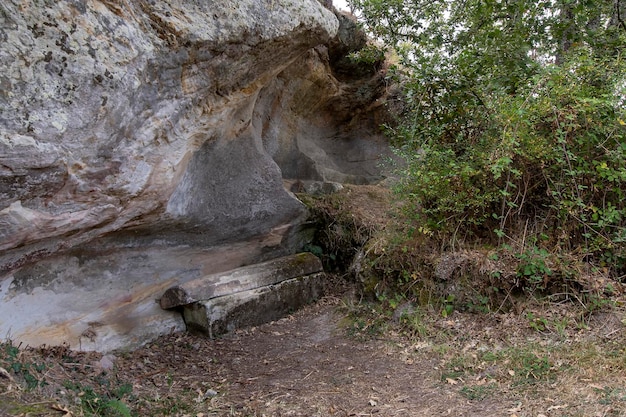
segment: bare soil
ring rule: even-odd
[[[71,352],[62,347],[20,351],[21,364],[31,364],[30,373],[43,385],[26,390],[23,372],[17,374],[6,355],[0,356],[0,366],[9,371],[0,380],[0,416],[20,415],[27,416],[46,415],[67,416],[93,415],[184,416],[526,416],[626,416],[626,315],[623,307],[615,306],[587,318],[583,326],[553,327],[555,317],[566,318],[575,311],[569,306],[546,308],[536,304],[527,306],[526,315],[457,313],[445,318],[434,312],[414,314],[412,323],[395,321],[371,304],[359,302],[350,294],[330,296],[283,319],[257,327],[240,330],[215,340],[184,333],[167,335],[135,351],[108,355]],[[126,406],[121,412],[101,404],[118,399]],[[527,313],[544,318],[546,326],[533,325]],[[35,371],[33,364],[46,364],[41,372]]]

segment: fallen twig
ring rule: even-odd
[[[13,382],[14,381],[12,377],[7,370],[1,367],[0,368],[0,377],[3,377]]]

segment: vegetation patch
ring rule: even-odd
[[[353,0],[348,3],[358,12],[364,26],[395,57],[387,72],[388,80],[402,87],[404,102],[402,117],[384,127],[403,163],[397,166],[393,221],[368,233],[373,238],[358,241],[359,268],[353,271],[368,293],[385,300],[400,295],[421,305],[432,305],[446,316],[453,311],[506,312],[516,308],[520,298],[548,299],[552,302],[571,302],[593,309],[597,301],[619,296],[625,292],[626,262],[626,181],[625,62],[623,58],[626,33],[623,2],[484,2],[480,1],[412,2]],[[546,325],[534,319],[537,329]]]

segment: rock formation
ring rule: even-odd
[[[105,350],[137,344],[160,333],[185,326],[178,315],[160,310],[154,300],[165,288],[197,277],[295,252],[307,237],[299,229],[307,214],[304,206],[285,187],[284,180],[300,180],[369,183],[382,178],[378,162],[387,148],[378,131],[385,80],[375,67],[362,72],[346,70],[347,54],[365,43],[351,19],[312,0],[134,1],[112,0],[8,0],[0,3],[0,336],[35,345],[67,342],[74,348]]]

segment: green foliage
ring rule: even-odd
[[[548,321],[546,318],[542,317],[535,316],[532,312],[528,312],[526,315],[526,319],[527,319],[530,327],[534,330],[538,332],[543,332],[547,329],[548,325]]]
[[[489,384],[487,385],[469,386],[465,386],[461,388],[460,393],[466,398],[471,401],[481,401],[486,398],[496,390],[496,384]]]
[[[132,386],[129,384],[123,384],[119,386],[110,387],[110,381],[102,376],[100,389],[68,381],[64,383],[65,388],[75,392],[80,400],[80,405],[87,416],[126,417],[131,417],[131,411],[127,404],[122,401],[124,397],[132,392]]]
[[[348,56],[349,59],[354,62],[360,64],[374,65],[378,65],[385,61],[385,49],[377,45],[371,44],[367,44],[366,46],[355,52],[350,53]]]
[[[424,313],[421,309],[420,309],[402,314],[399,319],[399,323],[404,334],[412,339],[421,339],[426,338],[429,334],[429,329],[427,319]]]
[[[517,384],[533,384],[540,380],[549,379],[552,375],[551,371],[552,367],[547,357],[542,357],[530,352],[521,352],[520,354],[518,367],[515,369],[515,373],[518,377]]]
[[[321,258],[324,254],[323,248],[321,246],[312,244],[306,244],[303,249],[303,251],[312,253],[316,256]]]
[[[492,310],[490,297],[482,294],[478,292],[475,297],[475,300],[470,300],[467,305],[468,311],[473,312],[485,314],[489,313]],[[499,289],[495,287],[490,287],[486,289],[493,294],[498,293]]]
[[[593,315],[592,314],[607,308],[611,308],[614,307],[615,303],[613,300],[607,299],[594,294],[588,294],[584,299],[584,314],[587,316]]]
[[[626,271],[626,64],[623,58],[626,28],[616,11],[623,7],[622,2],[548,1],[441,1],[355,0],[350,3],[362,12],[364,22],[371,32],[395,47],[401,62],[389,72],[405,89],[406,111],[399,124],[386,127],[398,153],[407,163],[399,169],[398,194],[405,200],[404,213],[416,229],[453,247],[458,241],[512,246],[519,263],[517,277],[531,290],[545,290],[565,254],[577,254],[579,260],[606,268],[613,277],[623,277]]]
[[[38,387],[46,385],[45,379],[40,375],[45,371],[46,367],[44,363],[31,362],[20,357],[20,349],[11,342],[10,341],[5,343],[0,344],[0,367],[6,368],[8,371],[12,371],[14,375],[19,376],[25,382],[27,389],[32,390]]]
[[[455,297],[454,295],[449,295],[444,299],[442,301],[442,307],[441,314],[444,318],[449,316],[453,313],[454,309]]]
[[[548,264],[549,253],[545,249],[534,246],[530,246],[518,255],[519,260],[517,276],[521,279],[532,289],[536,288],[545,289],[548,279],[553,273]]]
[[[624,242],[624,221],[626,212],[623,198],[626,190],[626,131],[619,123],[625,116],[605,86],[616,86],[617,79],[610,83],[608,79],[615,70],[582,51],[561,67],[545,67],[523,94],[514,96],[503,95],[497,99],[498,112],[490,114],[478,106],[476,111],[485,112],[474,120],[473,132],[441,131],[442,125],[423,127],[425,140],[415,143],[415,136],[410,140],[395,136],[406,145],[399,150],[408,162],[399,191],[415,203],[410,207],[426,219],[428,227],[451,234],[461,227],[476,236],[496,238],[508,235],[524,219],[532,219],[536,234],[561,232],[565,239],[559,243],[571,250],[582,245],[593,252],[604,251],[609,258],[617,257],[623,264],[624,253],[612,250]],[[603,79],[602,86],[590,88],[583,79]],[[453,108],[452,113],[461,115],[456,119],[450,117],[450,123],[463,123],[463,114]],[[535,222],[543,217],[541,225]]]

